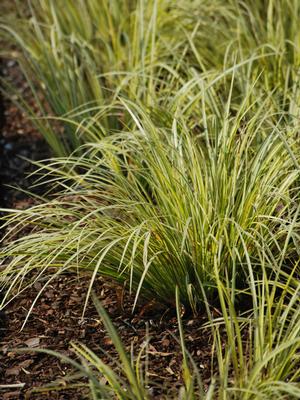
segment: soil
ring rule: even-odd
[[[35,167],[29,160],[35,161],[47,158],[50,154],[49,149],[42,137],[35,129],[32,123],[28,120],[23,112],[11,100],[3,96],[0,100],[0,174],[1,194],[0,207],[4,207],[8,208],[12,207],[19,208],[25,206],[21,204],[28,199],[28,195],[25,191],[32,191],[31,186],[35,178],[29,176]],[[22,96],[32,104],[33,100],[28,85],[24,80],[15,60],[2,60],[0,67],[2,77],[10,83],[17,87]]]
[[[70,341],[81,341],[103,358],[107,363],[112,364],[117,355],[111,340],[106,333],[100,318],[91,301],[82,319],[83,306],[89,282],[89,276],[79,277],[74,273],[60,276],[45,289],[34,306],[25,327],[21,329],[30,307],[43,285],[39,282],[15,298],[0,315],[0,398],[4,400],[27,399],[65,399],[79,400],[89,398],[89,391],[84,387],[69,388],[69,374],[75,373],[69,365],[55,357],[43,353],[31,352],[29,348],[38,348],[51,349],[68,356],[74,356],[70,346]],[[128,352],[133,344],[136,355],[147,337],[151,337],[148,353],[149,361],[147,374],[149,381],[149,393],[153,399],[162,398],[162,386],[165,394],[168,387],[174,394],[182,383],[181,369],[182,361],[177,320],[174,309],[162,310],[155,304],[140,304],[132,314],[133,299],[119,287],[99,277],[94,286],[94,290],[112,319]],[[23,208],[29,206],[31,201],[26,191],[32,182],[26,175],[34,169],[31,163],[22,157],[36,160],[49,156],[49,150],[40,136],[26,117],[10,100],[2,99],[0,149],[1,206]],[[202,375],[204,387],[208,385],[211,374],[212,363],[210,331],[203,329],[203,325],[206,321],[205,317],[199,316],[195,318],[183,315],[183,325],[187,347]],[[16,64],[12,61],[4,60],[2,64],[2,73],[22,90],[25,96],[30,96],[30,92],[20,73]],[[60,390],[56,391],[37,390],[54,381]],[[7,184],[22,188],[25,192],[19,189],[7,187]],[[24,347],[29,349],[23,353],[16,350]],[[85,384],[85,380],[81,379],[75,382]]]

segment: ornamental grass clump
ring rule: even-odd
[[[91,0],[84,2],[80,0],[61,0],[54,2],[50,0],[40,0],[30,3],[26,13],[20,11],[20,17],[5,21],[0,21],[0,31],[5,40],[12,44],[15,50],[6,55],[17,59],[35,97],[39,113],[31,109],[24,99],[19,98],[19,105],[25,109],[34,120],[52,148],[55,155],[66,156],[81,144],[92,140],[88,134],[79,138],[75,126],[67,122],[70,113],[73,119],[81,122],[86,118],[94,118],[99,106],[109,106],[120,94],[134,101],[138,99],[146,106],[156,106],[165,102],[171,87],[175,91],[189,73],[186,64],[187,59],[196,62],[188,42],[197,37],[203,39],[204,34],[198,35],[199,26],[211,28],[210,37],[217,37],[219,30],[218,25],[213,16],[214,7],[205,2],[158,0],[149,1],[141,0]],[[111,113],[101,121],[104,128],[96,131],[100,139],[108,130],[121,128],[118,118]],[[64,135],[58,135],[56,125],[51,124],[49,120],[40,121],[39,118],[50,114],[56,117],[65,117],[63,121]],[[226,15],[226,7],[220,5]],[[13,88],[6,87],[9,94]]]
[[[38,111],[34,111],[26,101],[20,97],[18,103],[31,117],[52,148],[55,155],[66,156],[83,143],[94,141],[95,136],[101,138],[113,129],[120,130],[123,125],[115,114],[107,113],[102,119],[101,126],[96,127],[98,106],[110,108],[119,95],[135,102],[142,102],[145,107],[169,107],[171,89],[175,93],[191,79],[201,73],[204,79],[211,75],[217,76],[233,65],[251,59],[241,70],[235,82],[234,92],[241,98],[245,97],[253,82],[257,81],[251,102],[262,95],[269,95],[269,108],[276,112],[280,109],[299,117],[299,38],[300,8],[297,0],[279,0],[265,1],[181,0],[176,2],[168,0],[125,0],[89,0],[85,2],[78,0],[38,0],[30,3],[28,7],[20,6],[20,17],[0,21],[0,35],[13,46],[14,52],[7,52],[6,57],[16,58],[34,95]],[[93,119],[94,130],[89,129],[80,136],[69,118],[83,124],[85,119]],[[50,115],[64,119],[60,122],[65,133],[58,134],[57,125],[50,120],[38,118]],[[199,85],[195,85],[193,96],[197,93]],[[223,96],[227,96],[228,91],[224,86]],[[7,92],[14,90],[6,85]]]
[[[182,115],[182,107],[178,104],[180,118],[164,109],[151,110],[124,100],[118,106],[132,121],[129,128],[123,127],[120,133],[114,131],[98,142],[85,146],[83,156],[53,161],[46,169],[49,176],[48,182],[55,182],[57,194],[54,198],[23,211],[11,211],[5,224],[16,232],[26,226],[33,227],[32,232],[6,244],[1,251],[1,259],[6,260],[1,272],[1,279],[6,288],[3,304],[19,290],[45,274],[51,279],[57,274],[69,270],[88,271],[92,274],[87,299],[97,273],[124,283],[135,293],[137,302],[139,295],[170,304],[174,303],[174,288],[178,286],[182,303],[196,311],[199,301],[203,300],[203,290],[208,299],[214,299],[217,279],[233,289],[247,289],[251,276],[261,276],[263,261],[270,276],[283,267],[288,272],[291,263],[299,256],[299,156],[296,127],[276,121],[263,107],[253,113],[246,97],[234,115],[230,110],[230,97],[225,105],[221,102],[217,107],[219,111],[217,115],[204,103],[211,95],[209,87],[203,94],[197,127],[189,128],[191,122]]]
[[[1,37],[13,39],[14,52],[36,100],[37,114],[21,97],[17,101],[30,115],[58,157],[37,164],[36,185],[46,185],[47,193],[26,210],[3,210],[1,221],[6,231],[1,244],[0,261],[1,308],[37,281],[43,282],[41,291],[59,274],[70,272],[89,274],[91,279],[83,308],[84,313],[97,274],[108,277],[126,286],[134,295],[133,310],[140,296],[177,309],[182,358],[183,385],[178,396],[182,399],[300,399],[299,379],[300,323],[299,290],[300,229],[300,163],[299,118],[300,6],[298,0],[234,1],[178,0],[129,1],[113,0],[38,0],[32,2],[18,23],[0,21]],[[106,313],[94,300],[119,356],[118,371],[113,370],[83,344],[73,343],[73,349],[80,362],[67,360],[87,377],[93,398],[151,399],[151,383],[147,377],[147,340],[136,358],[130,359]],[[208,391],[202,390],[201,374],[185,347],[180,308],[195,313],[205,310],[214,339],[211,358],[217,362]],[[7,91],[15,90],[6,83]]]

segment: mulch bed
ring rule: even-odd
[[[41,283],[37,283],[27,291],[17,297],[5,310],[5,321],[0,342],[1,353],[0,384],[25,385],[22,389],[5,391],[3,399],[27,398],[34,399],[85,399],[85,390],[64,390],[48,393],[29,393],[34,388],[56,380],[62,388],[67,384],[66,376],[71,373],[71,368],[56,358],[42,353],[19,353],[11,348],[37,347],[51,349],[71,357],[70,341],[79,341],[87,345],[107,362],[112,364],[112,360],[102,353],[101,348],[113,358],[117,358],[117,354],[91,301],[82,320],[82,312],[89,281],[89,277],[79,278],[72,274],[59,277],[45,289],[34,307],[24,328],[20,330],[32,303],[41,289]],[[110,282],[98,278],[94,286],[97,296],[108,312],[121,337],[126,349],[130,352],[131,344],[134,344],[135,356],[148,335],[151,339],[148,351],[149,363],[147,376],[153,383],[150,387],[153,398],[161,398],[161,386],[171,388],[173,393],[182,382],[181,375],[182,357],[178,340],[179,336],[177,320],[173,310],[158,311],[157,307],[142,303],[132,314],[132,298],[128,295],[120,302],[120,288],[116,287]],[[204,384],[209,382],[211,363],[211,342],[210,331],[202,329],[205,318],[191,318],[183,318],[186,345],[202,374]]]

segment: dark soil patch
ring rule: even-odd
[[[8,208],[13,207],[18,207],[18,202],[26,202],[28,195],[24,191],[29,190],[34,180],[28,175],[33,171],[35,167],[28,159],[37,161],[49,157],[49,149],[44,140],[36,130],[31,122],[27,120],[23,112],[10,100],[2,96],[0,110],[0,173],[1,195],[1,202],[0,206]],[[14,85],[29,103],[33,103],[31,92],[27,84],[24,80],[16,62],[12,60],[2,60],[0,68],[3,77],[9,82]]]

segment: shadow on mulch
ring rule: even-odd
[[[25,114],[11,101],[0,94],[0,179],[1,190],[0,206],[8,208],[16,207],[19,202],[26,203],[28,196],[24,191],[29,190],[34,180],[28,176],[35,168],[28,159],[37,161],[43,159],[48,158],[50,154],[49,148],[39,133],[35,129],[30,121],[27,120]],[[28,85],[24,80],[16,62],[12,60],[1,60],[0,66],[1,76],[14,85],[26,100],[34,107],[31,91]]]

